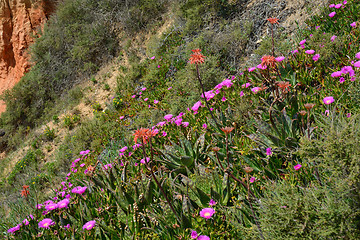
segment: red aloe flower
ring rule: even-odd
[[[189,55],[191,56],[190,59],[189,58],[191,64],[200,64],[204,63],[205,59],[204,60],[205,56],[200,53],[202,51],[199,49],[195,49],[191,51],[193,51],[193,54]]]

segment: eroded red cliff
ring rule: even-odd
[[[47,20],[53,9],[54,3],[50,0],[0,0],[0,95],[5,90],[13,87],[29,69],[29,58],[27,50],[32,41],[32,37],[39,26],[40,26]],[[0,101],[0,113],[4,111],[6,107],[4,103]]]

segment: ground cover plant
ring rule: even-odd
[[[22,201],[12,207],[12,217],[0,223],[4,238],[13,239],[246,239],[358,239],[360,235],[359,197],[358,124],[360,117],[357,104],[360,61],[360,50],[358,37],[360,33],[359,18],[360,3],[356,1],[330,2],[320,14],[311,18],[289,52],[282,52],[275,46],[276,36],[270,36],[272,45],[257,63],[237,71],[218,63],[219,55],[198,47],[186,49],[186,56],[178,49],[184,40],[179,32],[174,31],[164,40],[169,42],[156,50],[154,54],[132,68],[128,75],[119,78],[119,85],[111,106],[101,111],[99,106],[95,107],[95,120],[82,128],[78,136],[93,138],[92,147],[71,151],[70,144],[64,146],[68,151],[65,163],[66,174],[49,199],[41,199],[41,192],[31,183],[21,188]],[[280,20],[274,17],[265,20],[272,31]],[[38,156],[32,149],[23,162],[29,162]],[[74,147],[79,139],[68,140]],[[188,25],[184,30],[193,32],[192,25]],[[188,4],[182,8],[189,15]],[[202,8],[194,8],[201,14]],[[21,171],[21,163],[15,170]],[[102,128],[97,133],[94,128]]]

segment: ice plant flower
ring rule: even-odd
[[[358,59],[360,59],[360,52],[356,53],[355,57]]]
[[[280,62],[284,60],[286,58],[284,56],[280,56],[275,58],[276,62]]]
[[[247,88],[251,86],[251,83],[246,83],[242,85],[241,84],[242,88]]]
[[[186,127],[189,125],[189,122],[182,122],[182,124],[185,128]]]
[[[312,50],[306,50],[305,53],[311,55],[315,53],[315,51],[311,49]]]
[[[95,226],[96,222],[97,221],[93,220],[91,221],[90,221],[84,224],[83,229],[86,230],[84,229],[89,230],[90,230]]]
[[[198,110],[201,106],[201,101],[199,101],[195,103],[191,109],[196,112],[198,111]]]
[[[302,166],[301,164],[298,164],[294,166],[294,168],[297,172]]]
[[[350,24],[350,26],[355,28],[356,26],[356,22],[354,22]]]
[[[331,77],[340,77],[342,75],[342,71],[336,71],[338,72],[333,72],[331,75]]]
[[[353,66],[359,68],[360,68],[360,61],[358,61],[354,63]]]
[[[168,114],[164,116],[164,119],[168,121],[172,121],[171,120],[173,116],[172,114]]]
[[[44,219],[38,223],[38,227],[40,228],[44,228],[47,229],[51,226],[55,225],[55,222],[52,220],[48,218],[46,218]]]
[[[209,206],[213,206],[217,204],[217,202],[215,202],[212,198],[209,203]]]
[[[82,194],[86,191],[87,187],[86,186],[84,187],[78,186],[74,188],[73,188],[71,192],[73,193]]]
[[[299,45],[304,45],[306,43],[306,39],[305,39],[301,41],[300,40]]]
[[[65,198],[66,199],[64,199],[60,201],[59,201],[57,205],[59,209],[66,208],[67,208],[68,204],[69,204],[69,200]]]
[[[45,209],[48,211],[54,210],[58,208],[58,205],[55,203],[51,203],[47,205],[46,204]]]
[[[205,59],[204,60],[205,56],[203,56],[200,52],[202,51],[199,49],[195,49],[191,51],[194,53],[189,56],[191,56],[190,59],[189,58],[191,64],[200,64],[204,63]]]
[[[327,97],[326,96],[323,100],[324,104],[328,105],[334,102],[334,98],[331,96]]]
[[[200,211],[200,216],[206,219],[210,219],[213,215],[215,212],[216,211],[212,208],[205,208]]]
[[[267,156],[271,156],[272,154],[272,149],[271,148],[267,148],[266,150],[266,154]]]
[[[319,60],[320,56],[320,54],[315,54],[312,59],[314,60],[312,61],[316,61],[315,62]]]
[[[20,230],[20,228],[21,224],[18,225],[12,228],[8,229],[8,231],[6,232],[10,233],[14,233],[19,230]]]
[[[338,9],[342,6],[341,2],[340,4],[336,4],[335,7],[337,9]]]
[[[344,77],[340,77],[339,80],[340,84],[341,83],[345,82],[345,78]]]
[[[29,223],[28,219],[25,219],[22,221],[25,226],[29,225]]]
[[[198,237],[198,235],[196,231],[194,230],[192,230],[191,233],[191,239],[197,239]]]
[[[332,41],[330,42],[334,42],[337,37],[336,35],[333,35],[330,40]]]
[[[247,70],[250,72],[254,71],[256,68],[257,67],[251,67]]]
[[[329,14],[329,18],[330,16],[331,18],[335,16],[336,12],[332,12]]]
[[[207,124],[205,123],[201,126],[205,129],[207,129]]]
[[[257,93],[261,90],[260,87],[255,87],[251,89],[252,92],[256,94]]]
[[[205,235],[201,235],[196,239],[199,240],[210,240],[210,237],[209,237]]]
[[[154,100],[154,104],[156,104],[160,102],[158,100]]]
[[[256,178],[255,177],[251,177],[250,179],[250,183],[251,183],[255,182]]]

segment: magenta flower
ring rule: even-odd
[[[331,18],[335,16],[336,12],[332,12],[329,14],[329,18],[330,16]]]
[[[359,68],[360,68],[360,61],[358,61],[354,63],[353,66]]]
[[[301,41],[300,40],[299,45],[304,45],[306,43],[306,39],[305,39]]]
[[[351,113],[347,113],[346,116],[348,118],[352,117],[351,116]]]
[[[29,223],[28,219],[24,219],[23,222],[25,226],[29,225]]]
[[[91,150],[85,150],[87,151],[82,151],[81,150],[80,155],[85,155],[89,153],[90,151]]]
[[[251,83],[246,83],[241,85],[243,89],[244,88],[247,88],[251,86]]]
[[[20,230],[20,228],[21,224],[18,224],[18,225],[12,228],[8,229],[8,231],[6,232],[10,233],[14,233],[19,230]]]
[[[233,82],[229,79],[228,79],[224,80],[224,81],[220,83],[220,85],[225,86],[228,88],[230,88],[233,84]]]
[[[164,119],[168,120],[166,121],[171,121],[171,120],[173,116],[172,114],[168,114],[164,116]]]
[[[144,101],[148,101],[148,98],[145,98]]]
[[[355,28],[356,26],[356,22],[354,22],[350,24],[350,26]]]
[[[198,237],[198,235],[196,231],[194,230],[192,230],[191,233],[191,239],[197,239]]]
[[[257,67],[251,67],[247,70],[250,72],[254,71],[256,68]]]
[[[62,200],[57,203],[59,204],[57,204],[59,209],[66,208],[67,208],[68,204],[69,204],[69,200],[65,198],[65,199]]]
[[[256,178],[255,177],[251,177],[250,179],[250,183],[251,183],[255,182]]]
[[[280,62],[284,60],[286,58],[284,56],[280,56],[275,58],[276,62]]]
[[[38,227],[40,228],[44,228],[47,229],[51,226],[55,225],[55,222],[52,220],[48,218],[46,218],[44,219],[38,223]]]
[[[47,205],[46,204],[45,209],[48,211],[54,210],[58,208],[58,205],[55,203],[51,203]]]
[[[344,77],[340,77],[339,80],[340,84],[341,83],[345,82],[345,78]]]
[[[196,239],[199,240],[210,240],[210,237],[209,237],[205,235],[201,235]]]
[[[198,110],[201,106],[201,101],[199,101],[195,103],[191,109],[194,111],[198,111]]]
[[[152,58],[151,56],[151,60],[155,59],[155,56],[153,56]]]
[[[148,88],[144,87],[140,90],[144,91]]]
[[[256,94],[257,93],[260,91],[260,87],[255,87],[251,89],[252,92]]]
[[[340,4],[336,4],[335,7],[337,9],[338,9],[342,6],[341,2]]]
[[[221,100],[221,101],[225,102],[227,100],[225,96],[223,96]]]
[[[242,90],[240,93],[240,97],[244,96],[244,92]]]
[[[174,123],[178,126],[180,126],[182,124],[182,120],[183,119],[179,118],[177,120],[176,119]]]
[[[119,150],[120,152],[124,152],[129,148],[126,146],[120,149]]]
[[[212,198],[209,203],[209,206],[213,206],[217,204],[217,202],[215,202]]]
[[[84,224],[83,229],[86,230],[84,229],[89,230],[90,230],[95,226],[96,222],[97,221],[93,220],[91,221],[90,221]]]
[[[333,72],[331,75],[331,77],[340,77],[342,75],[342,71],[336,71],[338,72]]]
[[[294,168],[297,172],[302,166],[301,164],[298,164],[294,166]]]
[[[256,66],[258,67],[257,68],[264,70],[267,69],[267,65],[263,64],[265,65],[260,64]]]
[[[160,68],[160,65],[158,65],[157,68]]]
[[[311,55],[315,53],[315,51],[311,49],[312,50],[306,50],[305,53]]]
[[[173,87],[169,87],[168,90],[171,90],[172,88]]]
[[[312,61],[316,61],[315,62],[319,60],[320,56],[320,54],[315,54],[312,59],[314,60]]]
[[[189,122],[182,122],[182,124],[185,128],[186,127],[189,125]]]
[[[78,186],[74,188],[73,188],[71,192],[73,193],[82,194],[86,191],[87,187],[84,187]]]
[[[160,102],[158,100],[154,100],[154,104],[156,104]]]
[[[360,52],[356,53],[355,57],[358,59],[360,59]]]
[[[165,131],[163,131],[162,136],[165,136],[163,137],[167,136],[167,133]]]
[[[205,91],[205,96],[208,101],[214,97],[215,96],[215,92],[214,94],[213,90],[211,90],[206,92]],[[204,94],[201,94],[201,97],[204,98]]]
[[[206,219],[210,219],[215,212],[216,211],[212,208],[205,208],[200,211],[200,216]]]
[[[205,129],[207,129],[207,124],[205,123],[201,126]]]
[[[326,96],[323,100],[324,104],[328,105],[334,102],[334,98],[331,96],[327,97]]]
[[[266,154],[267,156],[271,156],[272,154],[272,149],[271,148],[267,148],[266,150]]]

